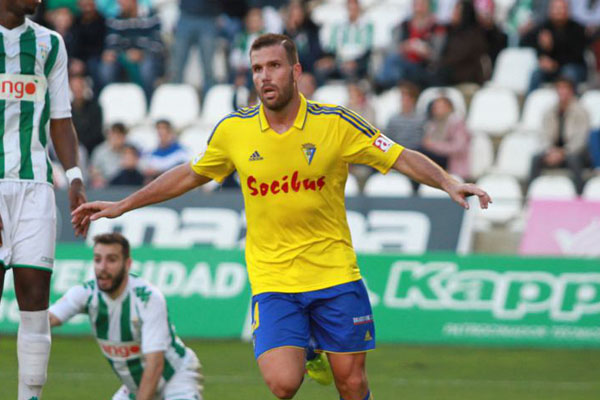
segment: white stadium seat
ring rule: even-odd
[[[381,130],[385,129],[389,120],[392,116],[401,112],[401,94],[399,88],[394,88],[385,92],[374,98],[372,103],[376,113],[376,121],[377,127]]]
[[[493,174],[483,176],[477,180],[477,185],[489,194],[493,202],[488,209],[482,209],[477,206],[477,217],[483,220],[493,223],[506,223],[518,216],[522,210],[522,200],[523,196],[519,183],[515,177],[509,175]]]
[[[345,189],[345,196],[356,196],[360,194],[360,191],[358,182],[355,176],[351,174],[349,174],[346,182]]]
[[[519,94],[525,93],[529,86],[531,74],[537,66],[537,57],[534,48],[527,48],[509,47],[500,52],[496,61],[494,71],[489,86],[498,87],[509,89]]]
[[[408,197],[412,195],[412,186],[409,179],[405,176],[393,171],[386,175],[380,174],[374,174],[367,180],[364,189],[364,195],[372,197]]]
[[[590,119],[591,127],[595,129],[600,128],[600,90],[591,90],[586,92],[585,92],[581,98],[581,102],[585,108],[588,112]]]
[[[106,126],[116,122],[122,122],[128,127],[134,126],[143,122],[146,116],[147,106],[145,95],[141,87],[132,83],[113,83],[104,87],[99,96],[99,102],[102,108],[103,114],[103,124]]]
[[[582,196],[583,199],[595,201],[600,201],[600,176],[596,176],[592,178],[585,184]]]
[[[530,93],[525,100],[521,120],[519,125],[519,129],[530,132],[538,132],[542,130],[542,125],[544,113],[556,104],[558,100],[557,95],[555,90],[551,88],[539,88]]]
[[[340,84],[327,84],[318,88],[315,92],[313,97],[315,101],[329,104],[347,106],[349,101],[349,94],[346,85]]]
[[[193,86],[185,84],[163,84],[156,89],[151,100],[150,111],[150,118],[154,121],[161,119],[166,119],[170,121],[176,129],[181,129],[191,124],[198,118],[200,109],[197,92]]]
[[[494,171],[498,173],[511,175],[520,180],[525,180],[529,176],[531,165],[531,161],[533,157],[539,151],[540,145],[539,141],[531,135],[526,135],[518,133],[511,133],[502,139],[499,148]]]
[[[211,125],[215,125],[217,123],[228,114],[234,111],[233,105],[234,87],[233,85],[225,84],[219,84],[211,87],[206,94],[203,103],[202,114],[201,118],[203,123]]]
[[[518,100],[515,94],[508,89],[488,87],[476,92],[471,102],[467,123],[468,127],[473,131],[481,131],[496,136],[504,134],[513,128],[517,124],[519,117],[519,109]]]
[[[376,49],[387,49],[392,43],[392,30],[404,20],[408,14],[407,8],[388,4],[379,0],[368,0],[373,3],[369,9],[365,8],[365,12],[364,17],[372,22],[374,27],[373,36],[373,47]]]
[[[157,148],[159,140],[158,135],[154,126],[148,125],[142,125],[131,129],[128,133],[126,137],[126,141],[134,145],[143,153],[149,152]]]
[[[575,186],[569,177],[561,175],[543,175],[534,179],[530,185],[527,194],[528,199],[532,199],[571,200],[577,198]]]
[[[194,155],[205,149],[208,139],[210,135],[211,131],[201,127],[193,126],[184,130],[179,137],[179,141],[183,146],[188,148]]]
[[[422,92],[419,97],[416,106],[416,110],[423,115],[427,113],[428,108],[432,101],[440,97],[445,96],[452,102],[455,111],[461,113],[463,116],[466,115],[466,105],[463,94],[458,89],[451,87],[430,87]]]
[[[488,171],[494,162],[494,151],[493,144],[490,138],[483,134],[476,134],[471,137],[470,148],[470,173],[471,177],[476,179]]]

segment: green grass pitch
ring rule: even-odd
[[[544,350],[494,349],[455,347],[425,347],[382,344],[368,356],[369,380],[376,400],[540,400],[585,400],[600,399],[600,350]],[[44,400],[109,400],[120,384],[94,342],[91,338],[54,337],[49,372],[49,379],[44,392]],[[274,399],[262,381],[254,361],[250,344],[236,341],[202,341],[186,340],[186,344],[194,349],[202,361],[205,380],[204,400],[263,400]],[[3,335],[0,339],[0,399],[16,399],[16,337]],[[307,379],[295,398],[299,400],[338,399],[333,386],[323,387]]]

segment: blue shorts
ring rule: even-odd
[[[314,291],[295,293],[265,292],[252,297],[253,319],[252,324],[255,357],[257,358],[263,353],[274,348],[287,346],[307,348],[311,337],[315,338],[317,351],[341,353],[363,352],[375,348],[375,332],[372,311],[366,288],[362,280],[358,280],[324,289]]]

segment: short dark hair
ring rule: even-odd
[[[297,49],[295,44],[293,40],[289,36],[281,34],[268,33],[260,36],[251,44],[250,54],[254,51],[258,50],[262,48],[271,46],[280,45],[284,47],[288,60],[291,65],[297,64],[299,60]]]
[[[139,149],[134,145],[130,143],[125,143],[124,147],[123,145],[123,150],[130,150],[135,153],[137,157],[141,157],[141,153]]]
[[[171,122],[169,120],[165,119],[160,119],[155,122],[155,127],[157,127],[160,125],[166,125],[166,126],[169,130],[173,130],[173,126]]]
[[[110,245],[114,244],[118,244],[121,246],[122,254],[124,259],[128,259],[130,256],[130,245],[128,241],[121,233],[116,232],[107,233],[101,234],[94,236],[93,240],[94,242],[94,246],[98,244]]]
[[[110,131],[111,131],[125,135],[126,133],[127,135],[127,128],[124,123],[120,122],[114,122],[110,127]]]

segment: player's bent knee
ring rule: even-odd
[[[278,379],[274,380],[267,380],[267,384],[272,393],[279,399],[291,399],[295,395],[299,388],[302,382],[302,379],[298,380],[294,379]]]
[[[341,379],[336,379],[336,385],[342,392],[349,393],[356,393],[363,392],[368,386],[366,375],[361,373],[362,374],[353,374],[345,377]]]

